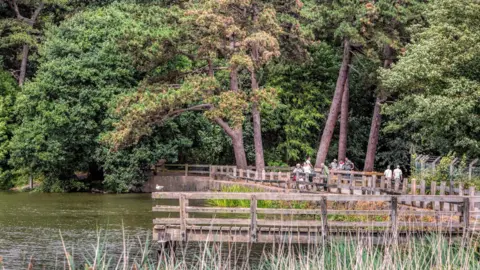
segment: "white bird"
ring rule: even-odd
[[[156,186],[156,190],[162,190],[163,188],[164,187],[157,184]]]

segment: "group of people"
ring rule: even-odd
[[[402,181],[403,179],[403,175],[402,170],[401,170],[399,165],[396,166],[396,170],[395,168],[392,172],[391,167],[390,164],[384,172],[385,179],[388,181],[393,181],[391,180],[398,181],[396,180]]]
[[[347,158],[345,158],[345,161],[341,160],[339,161],[341,162],[337,162],[337,159],[334,159],[330,164],[330,169],[335,170],[348,170],[346,171],[354,170],[355,167],[353,162]]]

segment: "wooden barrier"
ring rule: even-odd
[[[255,171],[254,167],[249,167],[246,170],[238,169],[234,166],[212,165],[184,164],[163,164],[157,172],[168,174],[191,176],[208,176],[213,179],[232,180],[242,180],[247,182],[251,182],[293,190],[310,192],[327,191],[331,193],[343,194],[360,195],[388,194],[395,195],[417,194],[422,195],[433,194],[454,196],[459,195],[475,196],[477,194],[474,187],[465,188],[461,183],[452,183],[455,185],[447,187],[447,182],[431,182],[428,187],[423,180],[419,182],[415,179],[399,181],[387,181],[382,173],[374,172],[341,171],[331,170],[329,175],[324,175],[320,172],[316,172],[315,178],[302,173],[292,174],[289,167],[266,167],[267,170],[260,172]],[[457,205],[446,202],[431,202],[427,207],[431,209],[443,210],[447,209],[456,210]],[[410,205],[417,207],[426,208],[425,202],[410,201]],[[472,211],[480,208],[480,202],[473,203],[469,206]],[[306,179],[311,179],[311,181],[306,181]],[[398,201],[402,204],[406,202]]]
[[[451,232],[480,231],[480,227],[471,226],[470,219],[480,215],[480,211],[470,211],[470,204],[480,201],[480,197],[425,195],[377,195],[365,196],[361,195],[315,194],[281,193],[230,193],[200,192],[196,193],[159,192],[151,194],[153,199],[175,199],[179,201],[178,206],[155,205],[153,211],[178,213],[179,218],[154,218],[154,236],[157,241],[220,241],[272,243],[286,241],[295,241],[303,243],[326,241],[332,229],[346,231],[364,229],[380,232],[387,232],[396,234],[402,231],[423,231],[427,228]],[[189,200],[205,200],[208,199],[250,200],[250,208],[234,208],[189,206]],[[437,202],[448,203],[459,206],[457,211],[441,210],[424,211],[420,212],[402,209],[399,205],[400,200],[407,203],[417,201],[427,205]],[[375,210],[327,209],[328,203],[349,203],[374,202],[391,204],[388,210]],[[285,202],[290,201],[306,201],[318,206],[313,209],[302,209],[258,208],[258,202],[264,200]],[[385,221],[333,221],[328,219],[330,215],[383,216],[389,219]],[[433,217],[448,216],[452,219],[445,223],[437,218],[432,222],[402,220],[402,216],[429,216]],[[236,217],[224,217],[234,213]],[[204,214],[211,214],[207,218]]]

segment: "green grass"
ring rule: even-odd
[[[285,208],[304,209],[308,209],[313,207],[312,203],[300,201],[287,201],[261,200],[257,202],[257,208]],[[217,207],[231,207],[250,208],[250,200],[244,200],[222,199],[207,199],[207,205]],[[256,192],[264,192],[264,190],[257,188],[248,187],[240,185],[231,185],[229,186],[223,186],[220,191],[223,192],[241,193],[243,192],[247,193]]]
[[[160,269],[177,269],[181,270],[194,269],[257,269],[261,270],[288,269],[387,269],[403,269],[407,270],[414,269],[480,269],[479,240],[471,236],[460,238],[452,238],[436,233],[431,233],[421,237],[410,235],[402,238],[397,242],[387,235],[376,244],[369,236],[360,237],[353,235],[333,238],[327,243],[321,242],[309,245],[288,244],[266,245],[256,245],[252,251],[251,245],[225,242],[221,243],[187,243],[176,248],[174,258],[172,249],[162,250],[162,255],[157,260],[156,255],[157,245],[153,244],[148,238],[140,243],[140,247],[135,250],[124,244],[124,250],[121,256],[112,256],[106,247],[106,243],[99,234],[97,243],[90,253],[84,255],[84,259],[73,258],[67,248],[63,249],[65,263],[61,262],[56,269],[78,270],[137,269],[149,270]],[[36,269],[34,264],[32,268],[26,265],[24,269]],[[2,269],[2,262],[0,257],[0,269]],[[124,239],[124,243],[130,242]]]

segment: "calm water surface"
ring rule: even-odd
[[[35,268],[42,269],[44,265],[46,269],[63,268],[64,255],[60,238],[60,231],[65,241],[67,247],[76,257],[84,255],[87,247],[92,252],[91,245],[95,243],[98,229],[106,229],[110,252],[121,254],[122,246],[122,220],[124,225],[125,233],[132,242],[138,242],[137,237],[144,239],[151,234],[153,214],[151,210],[153,202],[149,194],[93,194],[83,193],[61,194],[25,193],[7,193],[0,192],[0,254],[3,258],[5,269],[25,269],[31,256],[35,259]],[[159,217],[158,213],[154,216]]]

